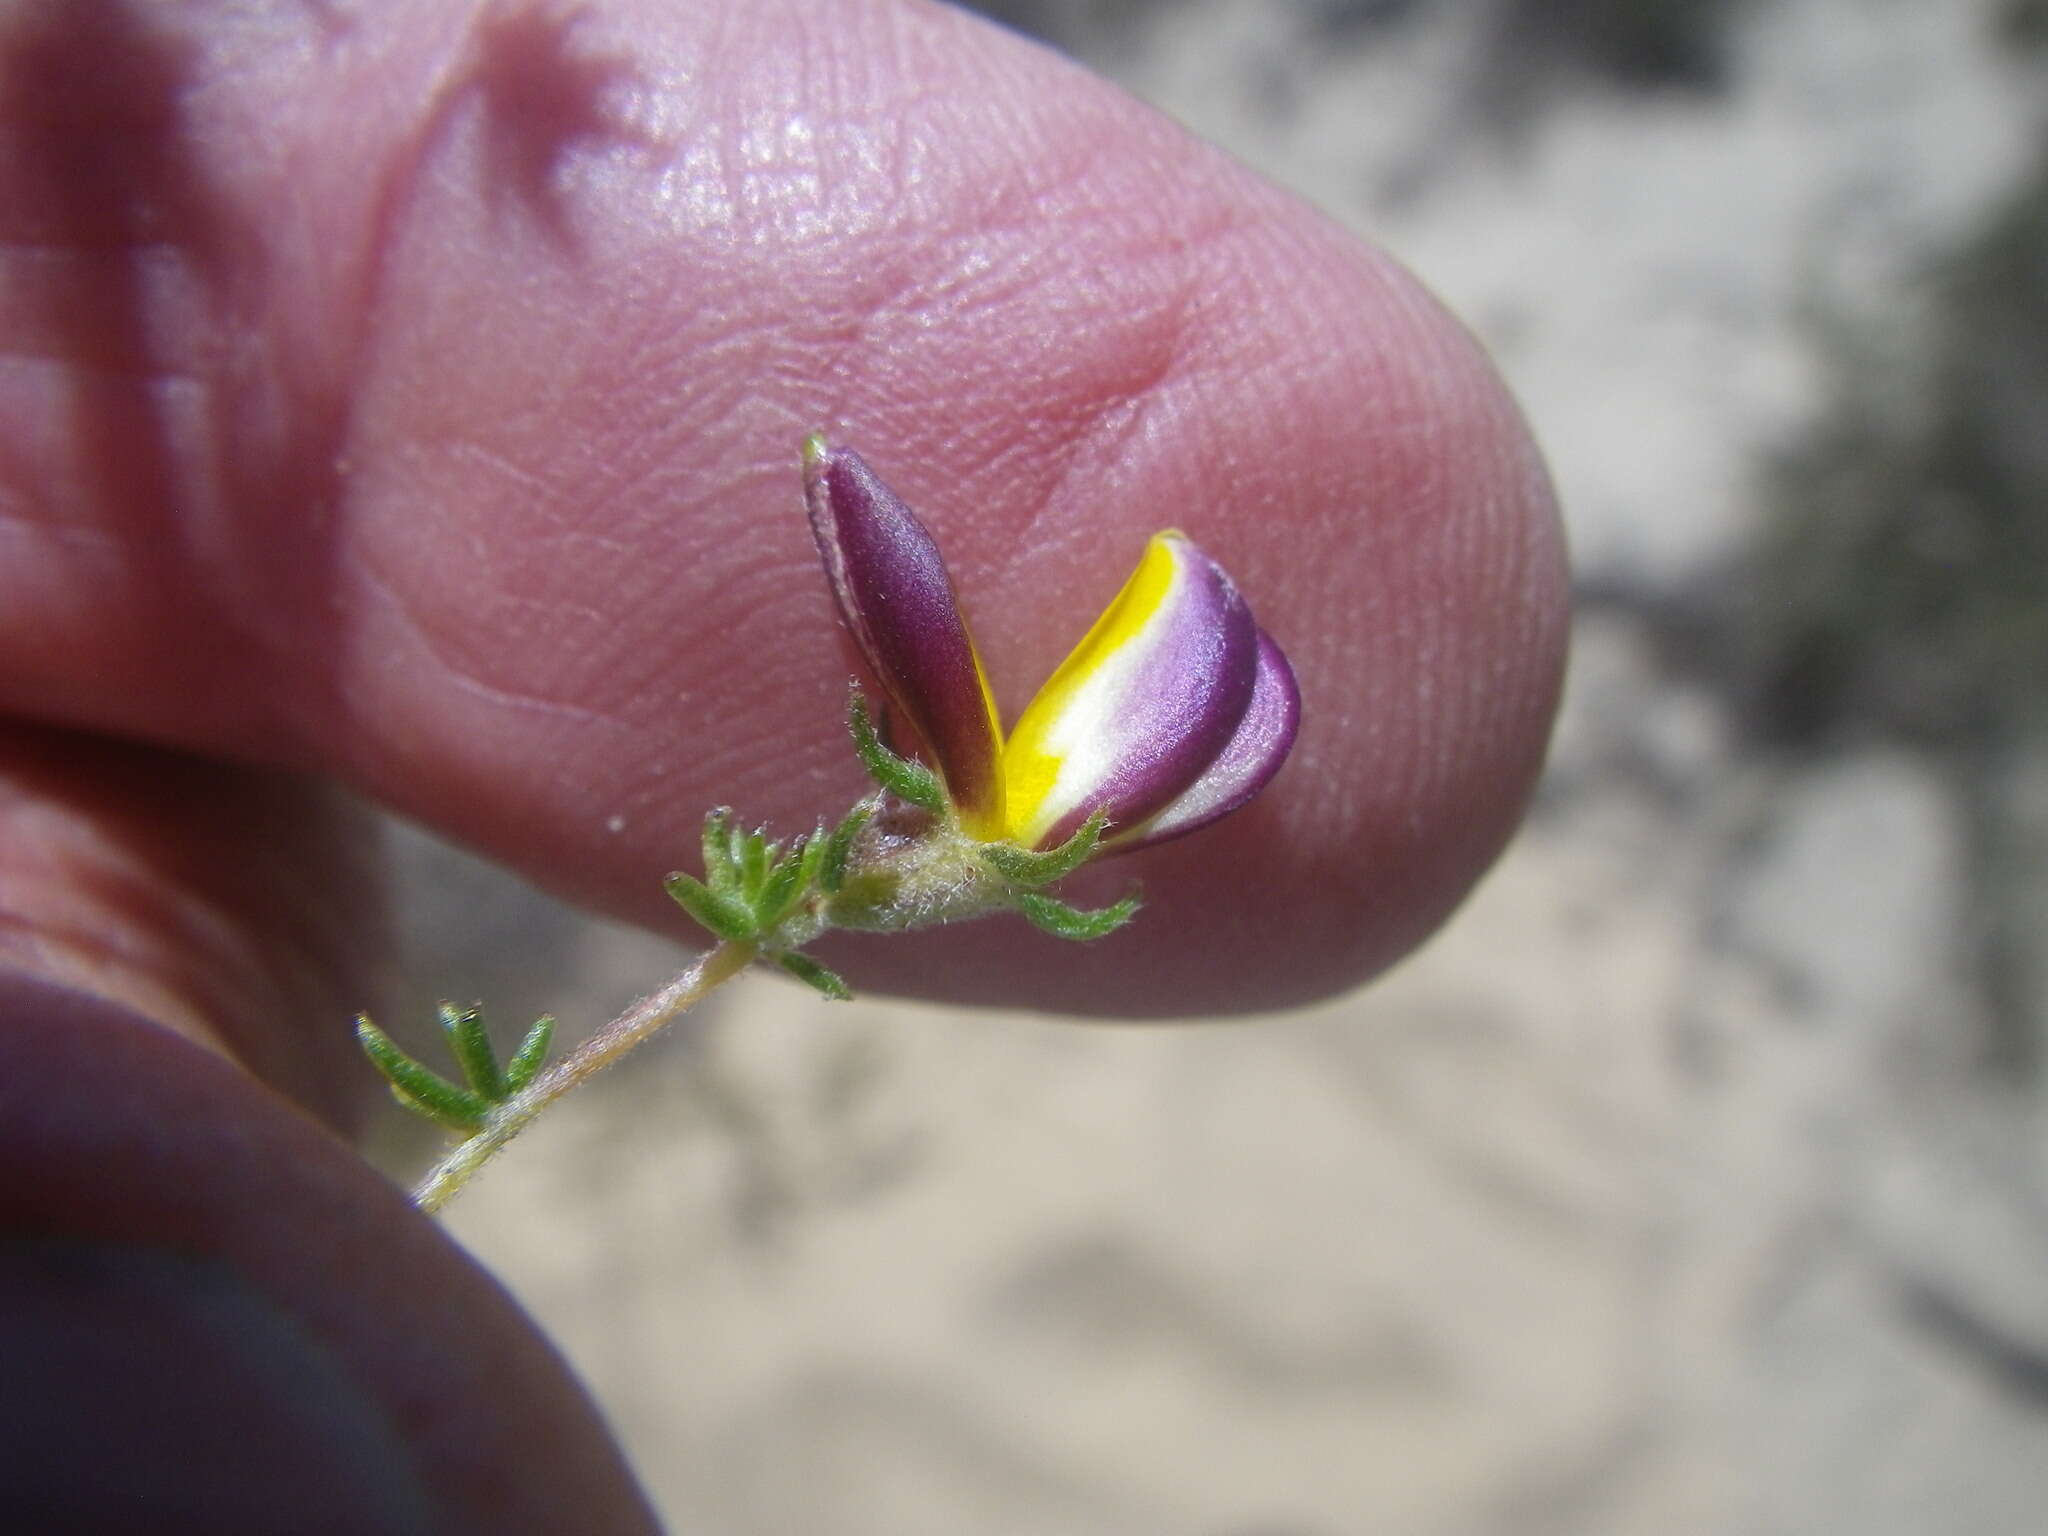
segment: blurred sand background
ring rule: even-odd
[[[1196,1029],[1092,1027],[870,1000],[831,1009],[771,977],[754,978],[543,1122],[453,1209],[452,1228],[543,1321],[593,1387],[674,1529],[709,1536],[1770,1536],[2003,1536],[2048,1528],[2048,166],[2048,3],[2038,0],[1013,0],[980,8],[1087,61],[1405,258],[1491,345],[1549,451],[1574,541],[1582,597],[1568,705],[1529,829],[1441,938],[1376,988],[1268,1022]],[[438,992],[594,1024],[674,966],[657,939],[588,923],[453,852],[403,832],[415,1024]],[[382,1155],[406,1169],[421,1151],[394,1122]]]

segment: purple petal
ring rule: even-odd
[[[1195,830],[1236,810],[1264,788],[1290,752],[1299,727],[1300,693],[1292,669],[1278,645],[1262,629],[1258,634],[1258,669],[1252,700],[1230,742],[1192,786],[1148,822],[1111,841],[1115,852],[1151,845]]]
[[[1000,767],[1001,737],[993,701],[939,549],[926,527],[851,449],[831,449],[816,437],[805,442],[804,482],[811,527],[842,615],[880,684],[926,748],[967,828],[974,835],[990,839],[1002,834],[1004,798]]]
[[[1229,745],[1251,701],[1258,668],[1257,630],[1245,603],[1224,571],[1180,534],[1156,535],[1131,579],[1018,720],[1004,754],[1010,836],[1024,846],[1048,846],[1065,838],[1098,808],[1107,813],[1112,830],[1142,824],[1187,792]]]

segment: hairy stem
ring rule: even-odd
[[[540,1075],[529,1086],[494,1106],[481,1128],[456,1147],[417,1185],[413,1200],[425,1213],[437,1212],[464,1187],[468,1180],[536,1117],[548,1104],[653,1036],[721,984],[738,974],[757,956],[757,945],[748,941],[723,941],[704,954],[661,990],[635,1003]]]

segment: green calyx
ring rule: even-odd
[[[1128,923],[1142,904],[1135,890],[1111,906],[1095,909],[1079,908],[1034,891],[1020,890],[1013,895],[1013,906],[1032,924],[1052,936],[1072,941],[1087,942],[1104,937]]]
[[[813,988],[829,1001],[850,1001],[853,995],[850,988],[839,975],[810,957],[797,952],[786,952],[775,956],[776,964],[784,971]]]
[[[495,1107],[526,1088],[535,1079],[545,1059],[556,1020],[543,1015],[528,1030],[512,1057],[501,1068],[477,1007],[443,1003],[437,1008],[442,1031],[465,1081],[459,1085],[404,1052],[366,1016],[357,1016],[357,1039],[367,1058],[386,1080],[395,1099],[405,1107],[451,1129],[470,1135],[480,1128]]]
[[[724,807],[706,817],[702,834],[703,876],[674,872],[664,881],[667,892],[702,928],[721,941],[754,945],[765,959],[833,1000],[851,996],[843,979],[801,951],[829,928],[897,932],[1014,909],[1048,934],[1074,940],[1096,939],[1124,925],[1138,908],[1135,894],[1107,908],[1086,911],[1041,893],[1099,853],[1107,818],[1097,811],[1061,845],[1046,851],[979,841],[962,832],[936,772],[891,750],[880,738],[866,700],[856,684],[850,695],[847,722],[857,755],[880,791],[857,803],[834,827],[820,826],[786,845],[769,840],[765,830],[745,830]],[[876,820],[889,796],[927,813],[929,820],[909,829]]]
[[[1038,853],[1009,844],[984,844],[980,850],[982,860],[1006,880],[1017,886],[1035,888],[1057,881],[1077,868],[1095,853],[1107,817],[1099,810],[1092,814],[1074,834],[1056,848]]]
[[[982,861],[1008,884],[1007,903],[1047,934],[1068,940],[1087,941],[1105,936],[1128,922],[1141,904],[1135,891],[1113,905],[1099,909],[1081,909],[1045,895],[1039,890],[1076,870],[1097,852],[1107,817],[1098,809],[1064,842],[1051,850],[1033,851],[1006,844],[986,844],[979,850]]]
[[[819,888],[829,895],[837,894],[844,888],[849,871],[855,840],[879,807],[878,799],[871,798],[858,803],[841,821],[826,840],[817,877]]]
[[[907,803],[941,816],[947,815],[947,803],[942,782],[932,770],[887,748],[876,732],[863,694],[856,684],[850,694],[847,724],[863,766],[878,785]]]

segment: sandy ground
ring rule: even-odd
[[[1841,410],[1843,334],[1916,358],[1943,321],[1930,278],[2035,176],[2048,64],[2014,44],[2021,5],[1792,0],[1725,8],[1718,63],[1634,74],[1531,38],[1508,0],[1362,5],[1205,0],[1137,7],[1116,27],[1088,6],[1008,7],[1408,260],[1493,346],[1553,457],[1586,593],[1564,721],[1529,830],[1439,941],[1379,986],[1306,1012],[1232,1028],[1098,1028],[871,1001],[831,1010],[768,977],[752,980],[538,1128],[455,1208],[451,1225],[549,1327],[595,1388],[675,1530],[718,1536],[1338,1536],[1338,1532],[1997,1535],[2040,1529],[2048,1499],[2048,1143],[2039,1055],[2048,991],[2026,924],[1995,989],[1984,966],[1985,909],[2041,915],[2038,858],[1987,887],[1982,779],[1959,778],[1952,743],[1872,728],[1795,746],[1758,730],[1739,644],[1746,564],[1783,511],[1783,469]],[[675,954],[649,938],[584,924],[446,851],[407,837],[421,982],[590,1020],[657,980]],[[2022,732],[1998,764],[1999,849],[2048,847],[2048,734]],[[2041,394],[2006,402],[2048,440]]]

